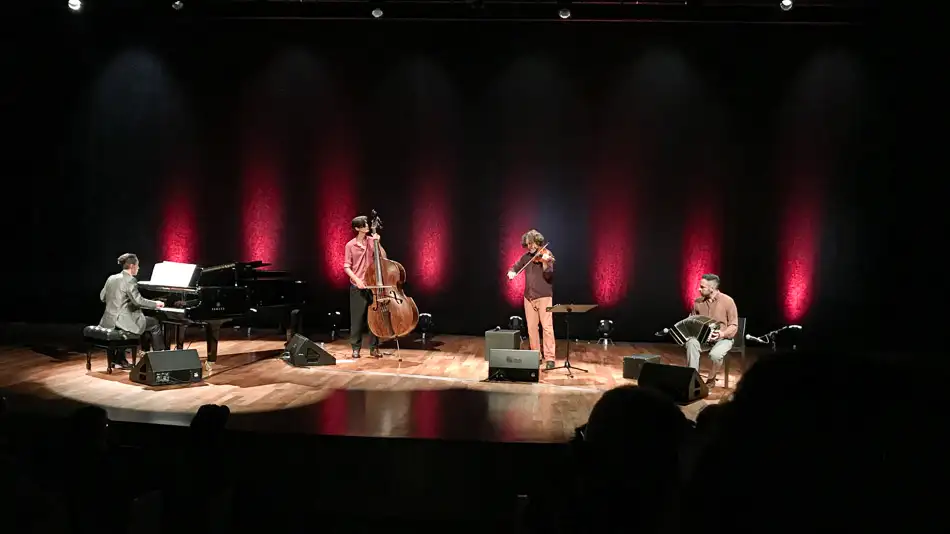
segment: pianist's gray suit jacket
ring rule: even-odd
[[[134,334],[141,335],[146,331],[146,318],[140,309],[157,309],[158,305],[157,301],[146,299],[141,296],[137,286],[137,280],[125,270],[109,277],[100,293],[100,300],[105,303],[106,307],[99,324],[100,327],[112,329],[117,328]]]

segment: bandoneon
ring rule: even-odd
[[[710,317],[699,315],[692,315],[678,322],[670,329],[670,333],[677,343],[682,346],[686,343],[689,338],[695,338],[701,344],[707,344],[713,331],[718,331],[720,327],[719,323]]]

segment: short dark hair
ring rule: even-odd
[[[352,219],[351,225],[354,230],[368,226],[368,217],[360,215]]]
[[[133,265],[139,264],[139,261],[136,255],[132,253],[126,253],[120,256],[119,255],[117,262],[123,269],[127,269]]]
[[[717,274],[707,273],[702,275],[701,279],[714,283],[716,288],[718,288],[720,284],[720,278]]]
[[[522,247],[526,247],[532,242],[539,246],[544,245],[544,237],[541,233],[534,229],[527,231],[522,237],[521,242]]]

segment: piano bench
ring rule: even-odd
[[[96,326],[86,326],[83,330],[84,343],[86,347],[86,367],[87,371],[91,370],[91,355],[93,349],[98,348],[106,350],[107,356],[107,373],[112,374],[114,368],[112,359],[108,356],[109,351],[124,351],[131,348],[132,365],[135,365],[140,341],[140,336],[118,329],[109,329]]]

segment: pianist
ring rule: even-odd
[[[351,322],[350,331],[350,341],[353,358],[359,358],[364,333],[369,333],[371,356],[379,357],[378,345],[380,340],[368,329],[367,316],[368,307],[373,301],[372,291],[366,288],[364,277],[368,267],[375,263],[374,255],[373,239],[378,240],[380,235],[368,236],[370,228],[367,216],[358,216],[352,220],[351,226],[357,235],[346,244],[344,253],[345,261],[343,267],[344,271],[351,283],[349,294]],[[381,257],[386,258],[385,249],[380,245]]]
[[[156,309],[164,307],[164,302],[146,299],[141,296],[136,278],[139,268],[139,261],[135,254],[127,253],[117,258],[122,271],[109,277],[100,293],[100,299],[105,305],[105,310],[98,326],[105,328],[122,330],[141,336],[147,332],[150,334],[152,350],[165,350],[161,326],[158,320],[152,317],[146,317],[140,309]],[[131,368],[124,353],[109,355],[115,365],[124,369]]]

